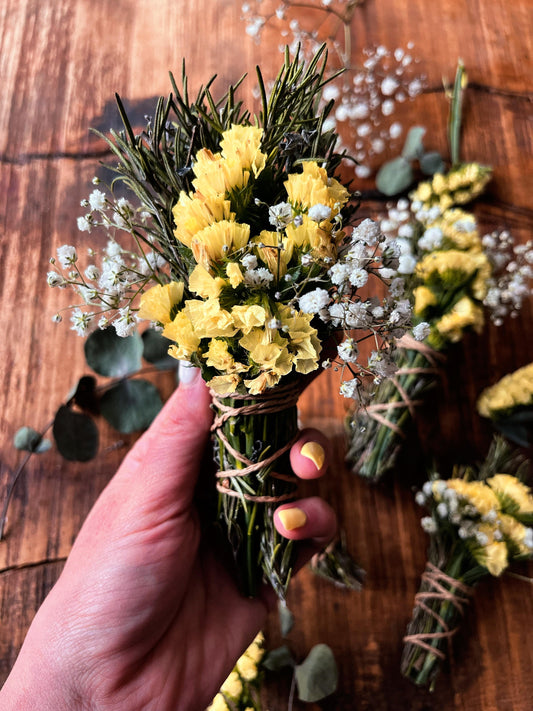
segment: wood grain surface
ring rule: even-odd
[[[259,45],[246,35],[238,3],[217,0],[5,0],[0,3],[0,249],[2,334],[0,338],[0,485],[5,489],[22,457],[12,446],[13,433],[23,424],[42,429],[84,370],[83,342],[64,325],[52,325],[51,316],[70,299],[45,285],[48,259],[60,244],[82,243],[75,222],[105,147],[88,129],[117,126],[113,97],[117,91],[139,118],[152,111],[155,96],[169,93],[168,70],[179,74],[184,56],[193,88],[218,73],[220,88],[261,64],[265,75],[273,76],[280,62],[280,38],[267,33]],[[417,690],[399,675],[401,642],[425,560],[427,543],[410,487],[422,477],[424,457],[432,455],[446,467],[456,460],[477,460],[485,454],[491,435],[490,427],[475,414],[474,404],[481,389],[510,371],[533,360],[532,299],[517,319],[469,337],[450,351],[445,382],[420,422],[421,444],[408,447],[394,476],[374,488],[350,473],[344,465],[343,415],[346,407],[334,372],[323,373],[302,397],[302,422],[322,428],[333,440],[335,455],[328,477],[315,487],[336,508],[351,551],[368,574],[362,593],[340,591],[303,570],[291,587],[289,605],[298,618],[288,643],[300,659],[317,642],[332,646],[340,669],[339,691],[320,705],[294,703],[294,708],[375,711],[528,711],[533,707],[532,584],[508,576],[481,585],[454,645],[454,656],[440,677],[434,695]],[[403,108],[403,123],[425,125],[427,146],[446,153],[446,107],[441,76],[453,77],[458,56],[463,59],[470,78],[462,156],[494,166],[495,174],[488,193],[476,205],[476,214],[485,228],[508,227],[519,241],[528,241],[533,229],[532,0],[365,1],[357,10],[352,25],[352,57],[360,57],[362,48],[381,44],[391,49],[413,42],[428,84],[424,95]],[[88,464],[65,463],[54,450],[30,460],[10,506],[6,540],[0,543],[0,680],[7,676],[32,618],[57,576],[86,514],[133,440],[101,427],[101,455]],[[266,679],[265,708],[276,711],[287,708],[291,678]],[[383,207],[370,180],[355,185],[373,197],[364,204],[364,214],[376,215]],[[280,643],[277,620],[272,618],[266,631],[269,645]],[[253,102],[253,80],[241,93],[246,102]],[[522,566],[517,572],[531,576],[532,567]]]

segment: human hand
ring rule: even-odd
[[[201,711],[208,706],[236,661],[266,620],[269,600],[268,593],[254,600],[241,597],[232,576],[202,534],[193,497],[202,457],[206,447],[212,417],[209,392],[196,369],[188,368],[179,387],[148,431],[138,440],[92,509],[79,534],[61,576],[34,619],[12,672],[0,694],[2,711],[137,711]],[[334,513],[324,501],[315,497],[280,506],[273,519],[280,533],[291,539],[310,539],[320,548],[332,538],[336,527]],[[314,441],[327,450],[327,440],[316,430],[306,430],[291,451],[291,464],[296,474],[305,479],[322,475],[328,463],[320,463],[320,447],[308,444]]]

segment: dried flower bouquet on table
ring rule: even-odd
[[[346,396],[356,396],[365,375],[381,380],[395,371],[390,341],[405,334],[410,327],[411,309],[408,301],[389,295],[385,275],[397,262],[397,254],[369,219],[348,230],[355,208],[348,189],[335,174],[344,156],[335,153],[336,133],[323,127],[332,105],[317,109],[325,82],[326,53],[323,47],[310,64],[287,57],[268,97],[259,71],[263,110],[255,118],[236,101],[233,86],[216,102],[207,85],[193,102],[188,99],[187,79],[167,100],[161,99],[145,130],[136,136],[119,99],[124,131],[105,139],[117,160],[114,179],[107,192],[95,188],[86,203],[90,210],[78,220],[81,232],[104,229],[110,237],[100,265],[92,263],[82,272],[76,248],[65,245],[58,250],[59,269],[48,274],[51,286],[72,286],[86,302],[72,311],[72,327],[81,335],[95,328],[114,327],[122,337],[134,332],[140,319],[156,322],[170,342],[170,355],[196,364],[213,393],[215,452],[219,498],[218,519],[231,544],[244,594],[254,595],[265,578],[283,599],[293,566],[293,543],[280,536],[273,526],[273,508],[295,497],[296,483],[288,464],[288,450],[298,436],[296,402],[312,374],[332,363],[327,354],[335,351],[335,334],[346,332],[337,352],[343,361],[341,392]],[[371,336],[374,346],[368,362],[361,362],[357,341]],[[119,186],[128,190],[129,198],[113,198],[113,190]]]

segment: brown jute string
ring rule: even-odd
[[[297,479],[294,475],[275,472],[270,472],[270,476],[276,479],[293,483],[295,488],[292,492],[277,496],[257,496],[243,492],[237,492],[230,487],[230,481],[232,477],[241,477],[270,466],[281,456],[288,451],[300,436],[299,431],[283,446],[268,457],[257,462],[253,462],[231,445],[221,428],[230,417],[259,414],[271,414],[283,411],[296,405],[302,390],[301,383],[295,382],[287,385],[274,388],[254,397],[249,395],[231,394],[229,398],[239,401],[247,401],[248,404],[233,407],[223,402],[215,392],[211,391],[213,403],[217,411],[211,430],[222,442],[229,453],[238,461],[246,466],[239,469],[227,469],[217,472],[217,491],[235,497],[243,497],[249,501],[264,503],[279,503],[294,497],[294,492],[297,486]]]
[[[429,641],[436,639],[449,639],[456,633],[458,626],[451,628],[441,616],[428,605],[432,601],[447,601],[455,607],[462,616],[465,605],[469,604],[473,592],[472,588],[442,572],[439,568],[427,562],[425,571],[422,576],[422,581],[428,585],[429,590],[417,593],[415,597],[415,604],[436,620],[443,629],[443,632],[409,634],[404,637],[404,642],[408,642],[429,651],[441,659],[445,658],[444,652],[432,646]]]
[[[401,384],[399,378],[404,375],[415,374],[426,375],[439,373],[438,361],[444,362],[446,357],[425,344],[416,340],[411,336],[407,334],[397,341],[397,345],[403,348],[420,352],[432,367],[410,367],[400,368],[391,380],[401,397],[400,402],[388,403],[378,403],[370,404],[364,409],[368,416],[395,432],[400,438],[405,438],[405,434],[397,424],[387,419],[381,412],[397,408],[407,408],[412,418],[416,415],[415,408],[423,403],[423,400],[412,400],[405,389]]]

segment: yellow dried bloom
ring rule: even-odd
[[[192,292],[204,298],[211,298],[215,299],[219,296],[221,289],[225,286],[225,281],[219,277],[213,277],[203,265],[198,264],[193,270],[189,278],[189,287]]]
[[[251,644],[246,651],[246,655],[250,657],[254,662],[258,663],[264,655],[265,652],[264,647],[264,636],[262,632],[259,632],[254,640]]]
[[[332,211],[332,216],[336,215],[349,198],[349,193],[343,185],[333,178],[328,178],[326,169],[322,168],[314,161],[305,161],[302,166],[302,172],[290,174],[284,184],[287,192],[289,202],[295,207],[300,206],[307,208],[320,204],[330,207]]]
[[[138,313],[139,318],[145,319],[164,324],[171,323],[174,308],[182,302],[184,287],[184,282],[171,282],[163,286],[157,285],[151,288],[142,295],[140,301],[140,307]]]
[[[258,674],[258,670],[256,664],[246,653],[240,657],[236,665],[236,669],[240,676],[246,681],[251,681],[255,679]]]
[[[208,707],[207,711],[230,711],[230,710],[222,694],[218,693],[209,707]]]
[[[503,377],[499,382],[483,391],[478,400],[477,407],[478,411],[482,416],[491,417],[497,413],[502,413],[515,407],[533,404],[533,362]]]
[[[450,189],[448,182],[447,177],[440,173],[436,173],[433,177],[431,184],[432,192],[438,195],[442,193],[446,190]]]
[[[238,264],[234,262],[229,262],[226,266],[226,273],[228,277],[231,288],[235,289],[244,281],[244,277],[240,268]]]
[[[511,499],[516,504],[518,513],[533,513],[533,496],[530,488],[522,482],[516,477],[508,474],[498,474],[486,480],[488,484],[502,503],[502,508],[506,508],[505,503],[507,499]]]
[[[189,360],[192,355],[197,351],[200,344],[200,339],[196,333],[190,320],[187,314],[182,310],[176,316],[171,323],[167,324],[162,332],[164,336],[177,344],[169,348],[169,354],[180,360]]]
[[[463,297],[453,306],[451,310],[439,319],[435,324],[436,331],[453,343],[460,341],[466,328],[473,328],[477,333],[481,332],[484,321],[483,309],[475,304],[469,297]]]
[[[223,220],[206,227],[195,235],[191,242],[191,248],[196,261],[208,269],[211,263],[223,261],[225,258],[230,256],[233,252],[242,248],[248,243],[250,235],[250,225],[226,220]]]
[[[173,209],[173,214],[175,225],[174,234],[177,240],[190,247],[192,239],[198,232],[209,225],[222,220],[231,220],[236,216],[231,211],[230,201],[225,199],[223,195],[213,195],[205,197],[197,193],[189,195],[182,191],[176,204]]]
[[[428,182],[421,182],[417,187],[415,191],[410,194],[410,199],[413,201],[419,201],[424,204],[428,202],[433,195],[432,185]]]
[[[251,395],[258,395],[264,392],[265,390],[274,386],[279,382],[281,376],[272,372],[262,372],[260,375],[253,379],[245,380],[243,381]]]
[[[207,385],[217,394],[221,396],[227,396],[236,392],[241,381],[241,377],[237,373],[227,374],[228,375],[215,376],[207,382]]]
[[[194,326],[194,330],[198,337],[202,338],[233,337],[237,332],[230,313],[220,307],[219,299],[207,299],[206,301],[196,300],[189,300],[185,302],[185,311],[190,321]]]
[[[293,356],[295,370],[300,373],[307,374],[317,369],[321,345],[315,328],[311,326],[312,314],[306,314],[298,312],[293,312],[290,306],[282,306],[279,311],[281,320],[284,330],[289,339],[289,350]]]
[[[493,541],[493,542],[481,548],[478,555],[474,555],[479,562],[486,567],[491,575],[498,576],[508,567],[508,552],[507,545],[502,541]]]
[[[436,304],[437,302],[437,298],[433,291],[424,285],[414,288],[414,294],[415,301],[414,308],[415,315],[422,315],[427,308]]]
[[[500,503],[498,498],[492,489],[483,482],[479,481],[468,482],[460,478],[453,478],[446,481],[447,486],[457,492],[457,494],[468,500],[468,502],[478,510],[481,515],[485,515],[492,511],[498,511],[500,508]]]
[[[263,135],[263,129],[258,127],[238,125],[233,124],[231,128],[223,133],[223,137],[221,141],[222,154],[225,159],[239,163],[243,170],[251,170],[256,178],[263,169],[266,163],[266,154],[262,153],[260,149],[261,142]]]
[[[416,275],[426,282],[433,274],[437,273],[445,283],[450,277],[448,273],[458,272],[467,275],[475,275],[472,285],[472,293],[475,299],[481,300],[487,295],[487,283],[492,273],[492,268],[484,252],[476,251],[442,250],[428,253],[416,266]]]
[[[264,230],[258,236],[253,238],[253,242],[257,243],[261,243],[266,246],[257,248],[258,255],[276,278],[280,278],[285,275],[289,263],[292,258],[294,249],[294,241],[286,238],[280,239],[280,235],[276,232],[272,232]]]
[[[214,338],[210,340],[208,349],[203,356],[208,366],[212,367],[227,374],[239,372],[245,372],[250,367],[234,360],[234,358],[229,352],[228,343],[224,340]]]
[[[526,540],[528,528],[510,515],[502,514],[500,517],[500,525],[501,531],[506,538],[508,538],[516,549],[515,553],[519,555],[530,555],[532,552],[531,548],[526,544]]]
[[[242,682],[237,672],[232,671],[228,677],[223,684],[220,690],[222,694],[226,694],[229,698],[237,700],[242,693],[243,689]]]
[[[264,325],[266,320],[266,311],[262,306],[256,305],[235,305],[230,312],[235,326],[245,335],[249,333],[253,329]]]

